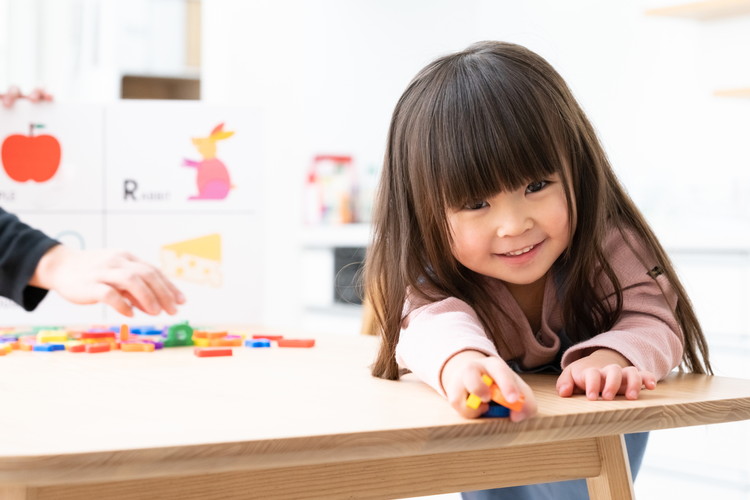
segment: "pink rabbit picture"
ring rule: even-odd
[[[188,198],[191,200],[218,200],[226,198],[232,186],[230,180],[229,173],[224,163],[216,157],[217,149],[217,142],[231,137],[235,132],[223,131],[224,122],[215,127],[207,137],[191,138],[192,142],[202,157],[201,161],[185,159],[182,165],[198,169],[196,179],[198,194]]]

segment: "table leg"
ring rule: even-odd
[[[4,500],[35,500],[36,496],[35,489],[24,486],[9,486],[0,486],[0,498]]]
[[[634,500],[633,483],[623,434],[596,438],[601,464],[601,474],[596,477],[588,478],[587,483],[590,499],[595,500],[611,499],[616,500]]]

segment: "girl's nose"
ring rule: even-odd
[[[526,213],[518,211],[508,211],[498,217],[496,230],[497,236],[502,237],[518,236],[522,234],[533,227],[533,220]]]

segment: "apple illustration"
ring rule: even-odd
[[[16,134],[6,137],[2,144],[1,155],[3,167],[10,178],[18,182],[25,182],[31,180],[41,183],[51,179],[59,168],[61,157],[61,147],[59,141],[51,135],[42,135],[34,136],[34,129],[43,127],[43,125],[31,123],[29,135]]]

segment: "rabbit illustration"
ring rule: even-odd
[[[197,181],[198,194],[190,197],[189,200],[204,199],[212,199],[217,200],[226,198],[232,186],[230,182],[229,172],[223,162],[216,157],[217,141],[226,139],[232,136],[234,132],[224,131],[222,122],[213,129],[208,137],[192,138],[192,142],[202,157],[201,162],[184,158],[183,165],[197,168]]]

